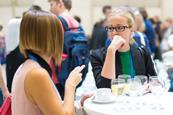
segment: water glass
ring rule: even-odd
[[[140,93],[139,95],[142,84],[140,79],[138,78],[132,78],[128,80],[127,83],[128,85],[129,83],[129,95],[132,96],[136,96],[140,95]]]
[[[161,95],[164,91],[164,85],[162,84],[157,76],[150,76],[149,82],[151,86],[151,90],[154,95]]]
[[[141,84],[144,85],[148,83],[149,81],[147,76],[143,75],[137,75],[133,78],[137,78],[141,80]]]

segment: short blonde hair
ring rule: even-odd
[[[23,53],[25,57],[28,57],[28,51],[31,51],[37,53],[44,54],[48,56],[54,56],[55,58],[56,63],[59,64],[61,61],[61,57],[63,49],[63,33],[62,26],[60,22],[56,16],[48,12],[41,10],[31,10],[27,12],[26,13],[22,19],[20,29],[20,44],[19,42],[20,51]]]
[[[133,20],[135,19],[134,16],[134,15],[131,8],[130,7],[122,6],[123,7],[119,7],[111,12],[109,15],[109,17],[119,15],[119,16],[123,16],[123,17],[127,18],[127,22],[129,26],[130,27],[134,28],[135,21]]]

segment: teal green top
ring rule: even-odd
[[[130,57],[130,50],[126,52],[119,52],[120,53],[120,60],[121,60],[121,64],[122,64],[122,74],[127,74],[127,75],[131,75],[131,70],[130,69],[131,69],[130,60],[131,60],[131,57]],[[134,66],[132,65],[134,72],[133,75],[135,75],[135,69],[134,69]],[[133,62],[133,61],[132,62]],[[133,63],[132,63],[133,64]]]

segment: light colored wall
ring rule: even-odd
[[[41,8],[47,11],[49,11],[49,3],[47,1],[49,0],[34,0],[33,4],[41,6]]]
[[[149,17],[157,16],[162,17],[161,8],[147,8],[147,10]]]
[[[0,18],[0,24],[1,22],[4,27],[3,31],[6,32],[6,28],[7,24],[11,18],[15,17],[18,16],[16,17],[21,17],[24,11],[25,11],[30,7],[28,6],[20,6],[16,7],[12,12],[12,8],[10,7],[0,7],[0,15],[1,13]],[[14,10],[14,15],[13,13]]]
[[[10,18],[12,18],[12,13],[11,8],[7,7],[0,7],[0,15],[1,13],[0,18],[0,24],[1,22],[3,26],[4,25],[5,26]]]
[[[92,31],[93,25],[95,22],[100,20],[104,18],[104,17],[102,13],[102,6],[106,4],[112,3],[115,3],[115,0],[96,0],[101,2],[95,2],[95,0],[72,0],[73,4],[73,9],[72,7],[71,14],[73,15],[77,15],[81,17],[82,21],[82,25],[83,25],[85,29],[87,34],[90,34]],[[169,13],[173,11],[173,6],[172,8],[173,0],[161,0],[161,3],[159,7],[151,7],[151,5],[145,5],[150,16],[154,16],[157,15],[161,17],[161,19],[165,19],[167,17],[173,17],[173,14]],[[7,23],[10,19],[10,18],[14,17],[12,10],[13,9],[9,6],[4,6],[0,5],[0,23],[4,23],[3,24],[5,27]],[[35,4],[39,5],[45,10],[49,11],[49,5],[47,1],[48,0],[32,0],[34,1],[33,4]],[[20,6],[16,7],[14,11],[15,16],[21,16],[23,12],[27,10],[29,7],[29,5],[22,6]],[[118,7],[114,4],[115,6],[112,7]],[[117,0],[116,3],[118,3]]]
[[[162,9],[161,14],[162,12],[162,18],[164,19],[168,17],[172,17],[173,19],[173,0],[162,0]]]
[[[70,11],[73,16],[76,15],[80,16],[82,21],[82,24],[84,28],[85,29],[87,34],[90,33],[91,33],[92,28],[91,24],[92,26],[92,22],[93,18],[92,14],[93,8],[92,10],[91,4],[92,0],[73,0],[73,6],[71,10],[72,11]]]

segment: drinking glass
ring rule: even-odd
[[[149,81],[147,76],[143,75],[137,75],[133,78],[137,78],[141,80],[141,84],[143,85],[148,83]]]
[[[124,91],[125,81],[124,79],[115,79],[111,81],[111,87],[113,95],[117,96],[122,95]]]
[[[150,76],[149,82],[151,86],[151,90],[154,95],[161,95],[164,91],[164,85],[162,84],[157,76]]]
[[[142,84],[140,79],[138,78],[132,78],[128,80],[127,83],[128,85],[129,83],[129,95],[132,96],[139,96],[140,94],[139,95]]]

